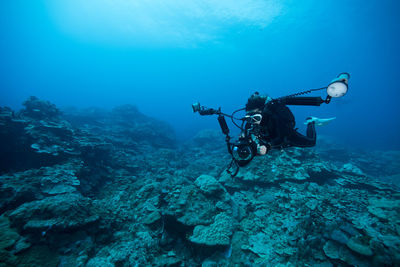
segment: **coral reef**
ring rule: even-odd
[[[222,134],[211,130],[203,131],[185,143],[179,145],[169,125],[140,113],[134,106],[126,105],[110,110],[90,109],[82,110],[70,109],[61,111],[51,103],[31,97],[24,104],[25,108],[17,113],[3,106],[0,111],[0,266],[350,266],[400,266],[400,151],[355,151],[333,143],[329,138],[321,137],[315,149],[288,148],[283,151],[271,151],[265,156],[256,158],[233,178],[225,170],[230,160]]]

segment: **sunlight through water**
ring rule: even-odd
[[[268,26],[282,10],[283,2],[274,0],[238,0],[234,1],[226,0],[213,1],[209,0],[192,1],[180,0],[148,0],[144,1],[132,0],[71,0],[67,1],[48,1],[49,11],[53,18],[64,31],[71,35],[88,41],[134,45],[161,45],[184,46],[194,46],[198,43],[209,41],[217,41],[223,37],[225,32],[233,27],[239,31],[245,27],[249,27],[262,29]]]

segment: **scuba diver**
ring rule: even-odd
[[[295,128],[295,118],[287,105],[319,106],[323,103],[329,104],[331,99],[343,96],[347,93],[348,87],[348,81],[351,76],[347,73],[340,73],[328,86],[320,88],[313,89],[274,99],[266,95],[260,95],[257,91],[249,98],[245,107],[235,111],[230,115],[221,112],[221,108],[217,109],[207,108],[197,103],[192,105],[193,111],[198,112],[201,116],[218,114],[218,121],[224,135],[225,133],[228,151],[232,156],[232,160],[227,169],[232,176],[236,176],[240,167],[247,166],[256,155],[265,155],[270,149],[281,149],[289,147],[310,147],[315,146],[317,137],[315,127],[315,125],[323,125],[328,123],[335,118],[323,119],[319,119],[315,117],[310,117],[306,119],[307,128],[306,135],[299,133]],[[229,129],[225,120],[225,116],[231,118],[233,124],[239,128],[241,132],[236,142],[230,142]],[[328,95],[325,100],[320,97],[299,97],[302,95],[325,89]],[[246,114],[243,118],[236,118],[235,113],[245,110]],[[240,125],[234,121],[241,121]]]
[[[258,125],[257,129],[253,125],[254,131],[258,131],[258,135],[261,140],[257,147],[257,151],[259,155],[265,155],[267,151],[273,148],[284,148],[293,146],[300,147],[313,147],[316,143],[315,121],[310,121],[307,126],[307,135],[305,136],[299,133],[295,128],[295,119],[293,114],[284,102],[274,101],[268,96],[263,96],[256,92],[248,99],[245,110],[248,120],[252,120],[254,125]],[[247,127],[252,124],[246,124]]]

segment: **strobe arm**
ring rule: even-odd
[[[283,103],[286,105],[294,105],[313,106],[319,106],[323,103],[329,103],[329,100],[324,100],[320,97],[289,97],[287,98],[282,99],[279,101]]]

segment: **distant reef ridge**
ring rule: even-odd
[[[71,158],[80,158],[85,161],[98,160],[109,155],[109,151],[121,147],[140,150],[147,146],[161,148],[173,148],[176,144],[175,134],[171,126],[164,122],[147,116],[139,112],[134,105],[125,105],[117,107],[110,111],[93,108],[89,108],[81,110],[73,109],[67,109],[62,112],[53,104],[48,101],[41,100],[31,95],[23,104],[24,108],[17,112],[5,107],[0,107],[0,173],[11,171],[17,171],[57,164]]]

